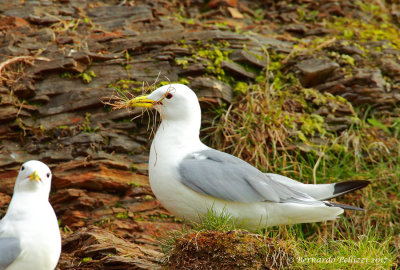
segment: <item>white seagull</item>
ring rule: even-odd
[[[22,165],[15,183],[13,196],[5,216],[0,222],[0,270],[27,269],[53,270],[56,266],[61,252],[61,238],[57,219],[54,211],[48,200],[51,186],[51,172],[47,165],[39,161],[33,160],[27,162]]]
[[[310,184],[304,184],[281,175],[269,173],[264,173],[242,160],[226,153],[218,151],[207,146],[200,141],[199,136],[201,121],[201,111],[197,96],[189,87],[181,84],[170,84],[157,89],[147,96],[140,96],[130,100],[130,106],[137,107],[154,108],[160,113],[162,121],[152,142],[149,160],[149,179],[151,187],[155,195],[165,208],[175,215],[193,221],[198,221],[200,216],[204,215],[210,210],[218,214],[227,213],[243,228],[254,230],[268,226],[288,224],[318,222],[336,219],[345,209],[362,210],[356,207],[338,204],[324,201],[367,186],[370,181],[348,181],[339,183],[314,185]]]

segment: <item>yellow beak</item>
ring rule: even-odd
[[[130,100],[129,102],[129,106],[132,107],[139,107],[152,108],[155,103],[156,103],[154,100],[148,99],[148,95],[144,95],[146,96],[139,96]]]
[[[41,181],[41,179],[39,175],[36,170],[29,176],[30,180],[33,180],[37,182]]]

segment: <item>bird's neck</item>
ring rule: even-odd
[[[27,213],[36,212],[36,210],[42,211],[40,210],[43,209],[43,205],[49,204],[48,199],[49,198],[45,196],[44,195],[37,192],[18,191],[17,193],[14,193],[12,199],[8,208],[7,213],[11,214],[12,215],[17,215],[17,216],[22,213]]]
[[[48,194],[41,194],[44,192],[40,191],[34,191],[36,192],[28,191],[23,191],[19,190],[18,192],[14,192],[12,199],[12,200],[16,199],[21,200],[35,202],[40,202],[40,203],[44,202],[48,202],[49,197]]]
[[[188,122],[181,121],[172,120],[174,121],[163,120],[158,129],[155,138],[156,141],[162,141],[166,145],[170,145],[176,147],[177,145],[181,145],[186,147],[191,144],[200,142],[199,136],[200,130],[200,123]]]
[[[205,147],[201,142],[199,137],[200,129],[200,121],[188,121],[166,120],[164,119],[160,125],[153,141],[150,156],[157,154],[158,156],[162,156],[166,158],[169,156],[172,158],[171,153],[175,154],[177,158],[182,155],[186,155],[188,151],[195,151]]]
[[[14,194],[18,196],[22,196],[27,198],[31,198],[35,197],[38,199],[40,198],[48,201],[50,191],[50,187],[49,186],[45,186],[39,187],[35,185],[34,187],[30,186],[25,183],[19,182],[17,181],[14,187]]]

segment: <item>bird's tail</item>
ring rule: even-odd
[[[336,183],[326,184],[304,184],[284,176],[275,174],[267,173],[266,175],[272,180],[280,183],[290,187],[300,192],[307,194],[317,200],[321,200],[322,201],[331,199],[365,187],[371,182],[367,180],[353,180]]]

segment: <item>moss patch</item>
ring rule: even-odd
[[[262,236],[244,231],[229,231],[223,232],[207,231],[188,234],[177,240],[175,247],[164,264],[171,269],[266,269],[281,269],[288,268],[293,260],[292,252],[287,249],[282,243],[274,241],[270,238],[263,238]]]

